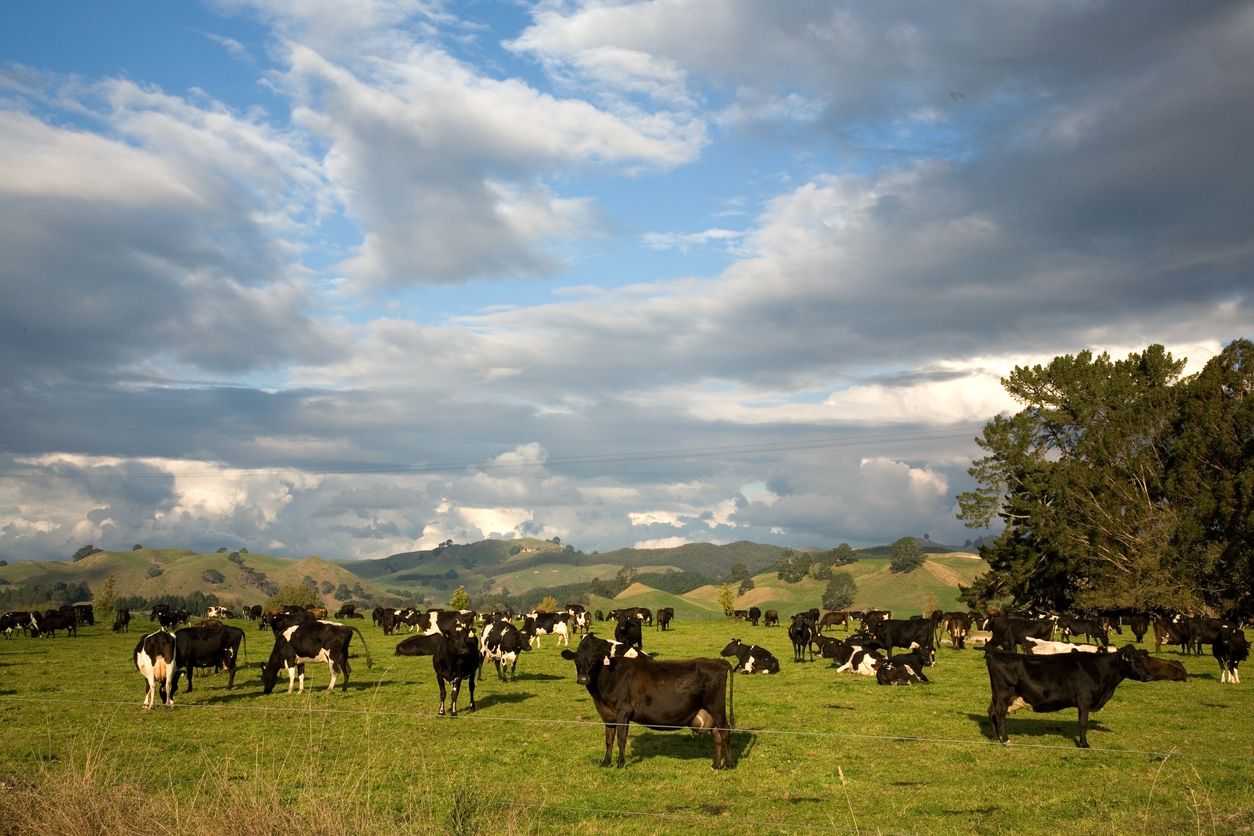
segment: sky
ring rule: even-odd
[[[1160,342],[1195,371],[1232,339],[1254,336],[1254,49],[1254,2],[836,2],[825,0],[560,0],[445,3],[422,0],[210,0],[186,3],[13,0],[0,8],[0,559],[67,559],[78,547],[241,548],[284,556],[362,559],[488,537],[555,537],[584,551],[745,540],[792,546],[876,545],[910,535],[956,545],[997,531],[966,528],[955,514],[985,421],[1020,408],[999,385],[1012,368],[1087,349],[1119,357]]]

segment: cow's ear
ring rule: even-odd
[[[575,659],[575,654],[571,651],[569,649],[561,650],[561,655],[564,659],[572,661]]]

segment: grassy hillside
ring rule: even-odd
[[[101,551],[76,562],[29,561],[0,567],[0,579],[14,585],[66,582],[86,583],[95,594],[111,574],[115,577],[115,591],[120,596],[136,595],[151,598],[167,595],[214,594],[223,602],[238,606],[262,603],[269,595],[249,583],[245,572],[224,553],[199,554],[186,549],[142,549],[135,551],[117,552]],[[367,592],[378,595],[382,592],[355,575],[317,556],[299,560],[245,552],[240,557],[244,565],[279,587],[299,584],[305,576],[312,577],[320,586],[325,581],[337,586],[344,583],[351,588],[360,582]],[[211,584],[202,579],[206,570],[216,570],[225,578],[221,584]],[[152,566],[160,569],[161,573],[148,578]]]

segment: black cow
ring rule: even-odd
[[[732,618],[739,621],[744,621],[749,619],[749,613],[747,609],[738,609],[733,611]]]
[[[673,607],[665,607],[658,610],[656,616],[656,622],[660,630],[667,631],[669,627],[669,624],[674,617],[675,613]]]
[[[76,604],[73,608],[79,623],[94,626],[94,608],[92,604]]]
[[[335,617],[339,618],[344,617],[356,617],[355,605],[351,603],[344,603],[335,614]]]
[[[1116,653],[1074,653],[1043,656],[1031,656],[993,649],[986,649],[986,663],[990,678],[992,698],[988,712],[995,735],[1004,745],[1007,741],[1006,714],[1021,707],[1037,712],[1049,712],[1075,707],[1079,715],[1079,748],[1089,748],[1086,732],[1089,712],[1100,710],[1107,702],[1120,682],[1125,678],[1150,682],[1151,676],[1135,646],[1128,645]]]
[[[470,699],[469,710],[473,712],[477,707],[474,697],[475,677],[482,659],[474,633],[458,625],[440,633],[441,640],[433,657],[433,665],[440,691],[439,717],[445,715],[446,684],[451,687],[451,716],[457,717],[457,703],[462,681],[467,679]]]
[[[762,610],[758,607],[754,606],[749,608],[749,619],[753,627],[758,626],[758,622],[762,617]]]
[[[820,658],[835,659],[843,643],[840,639],[816,634],[811,641],[818,649]]]
[[[55,637],[56,630],[64,630],[67,635],[77,635],[77,620],[72,615],[55,610],[48,610],[41,615],[31,613],[39,635],[47,634]],[[33,636],[36,631],[32,631]]]
[[[779,626],[779,619],[777,610],[769,609],[763,613],[763,627],[775,626]]]
[[[880,621],[892,618],[892,612],[885,610],[868,610],[861,616],[861,629],[869,629]]]
[[[913,648],[917,647],[925,653],[928,664],[932,663],[935,657],[934,640],[935,631],[932,620],[921,619],[883,619],[874,624],[872,634],[876,641],[890,652],[894,647]]]
[[[1217,634],[1212,643],[1212,654],[1218,662],[1221,670],[1221,683],[1239,684],[1239,663],[1248,659],[1250,646],[1242,630],[1234,628],[1227,628],[1222,630]]]
[[[1137,643],[1139,643],[1143,641],[1145,635],[1148,631],[1150,626],[1150,618],[1147,614],[1141,613],[1135,613],[1127,616],[1126,621],[1132,632]]]
[[[599,622],[606,620],[602,611],[602,610],[597,609],[594,614],[595,619]]]
[[[810,660],[813,661],[813,648],[811,643],[816,631],[808,613],[800,613],[793,616],[791,622],[788,633],[794,649],[794,662],[804,662],[806,650],[810,650]]]
[[[115,616],[115,623],[112,629],[115,632],[129,632],[130,615],[129,610],[124,608],[117,610]]]
[[[1202,651],[1202,645],[1213,645],[1221,634],[1234,628],[1236,624],[1224,622],[1220,619],[1197,617],[1185,619],[1185,633],[1187,638],[1186,651],[1200,655]]]
[[[170,613],[170,606],[167,604],[158,604],[153,607],[149,617],[150,621],[157,622],[158,620],[158,616],[162,613]]]
[[[1155,636],[1155,653],[1160,652],[1163,644],[1173,644],[1180,645],[1181,651],[1185,651],[1189,640],[1183,624],[1172,619],[1159,618],[1154,620],[1153,625]]]
[[[608,643],[589,634],[583,638],[576,651],[562,650],[563,658],[575,662],[578,683],[586,686],[605,725],[605,754],[601,766],[610,767],[614,738],[618,740],[618,768],[625,766],[625,747],[629,723],[634,722],[654,730],[692,729],[697,733],[712,732],[715,746],[713,769],[735,767],[729,731],[735,726],[730,697],[734,697],[734,675],[729,663],[721,659],[702,659],[659,661],[643,658],[617,658],[610,656]]]
[[[640,619],[632,617],[625,612],[619,616],[617,625],[615,629],[615,640],[629,646],[633,646],[642,650],[642,625]]]
[[[322,621],[301,621],[284,628],[278,620],[274,629],[276,640],[269,660],[262,668],[263,693],[269,695],[274,688],[280,666],[289,674],[289,695],[298,675],[300,684],[299,693],[303,693],[305,663],[326,662],[330,671],[330,683],[326,693],[331,693],[336,683],[338,671],[343,673],[342,690],[346,690],[350,675],[349,648],[353,632],[361,638],[367,661],[367,668],[372,667],[372,661],[363,636],[357,627]],[[310,613],[286,615],[290,618]]]
[[[1083,618],[1073,614],[1064,614],[1057,619],[1062,641],[1069,641],[1070,636],[1084,634],[1091,641],[1100,646],[1104,647],[1109,645],[1109,635],[1102,618]]]
[[[516,679],[515,672],[518,654],[532,650],[527,636],[508,621],[501,621],[485,625],[480,638],[481,659],[478,674],[481,681],[483,664],[489,658],[493,660],[500,680],[506,681],[504,670],[508,666],[511,680]],[[584,617],[586,611],[577,614]]]
[[[236,672],[240,645],[245,639],[244,630],[233,626],[220,625],[200,627],[185,627],[174,633],[178,652],[178,660],[174,676],[174,691],[177,693],[180,675],[186,670],[188,694],[193,690],[193,668],[213,668],[229,672],[227,688],[232,688]]]
[[[244,607],[243,610],[245,617],[249,620],[253,620],[255,621],[260,619],[263,611],[262,605],[254,605],[250,607]]]
[[[1017,646],[1026,644],[1026,638],[1030,637],[1048,641],[1052,639],[1053,622],[1045,619],[1034,619],[1006,616],[998,616],[989,618],[988,623],[992,636],[988,644],[1006,651],[1014,651]]]
[[[719,654],[724,657],[734,656],[739,660],[734,671],[742,673],[774,674],[779,672],[780,668],[778,660],[766,649],[756,645],[745,645],[737,639],[732,639]]]
[[[951,645],[956,649],[965,649],[965,641],[972,625],[972,616],[968,613],[952,612],[945,615],[945,628],[951,639]]]
[[[154,703],[158,692],[163,703],[168,707],[173,707],[175,672],[177,664],[177,647],[174,637],[162,630],[143,636],[134,649],[134,660],[137,668],[146,681],[146,694],[143,703],[144,709],[150,709]]]
[[[384,635],[393,635],[398,619],[398,615],[396,611],[390,608],[379,608],[382,610],[378,615],[377,623],[381,626]]]

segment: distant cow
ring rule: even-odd
[[[322,621],[301,621],[284,628],[281,621],[275,627],[276,641],[270,658],[262,670],[263,693],[269,695],[275,686],[280,666],[289,674],[289,695],[298,675],[300,686],[298,693],[303,693],[305,663],[327,663],[330,671],[330,683],[326,692],[333,692],[338,672],[343,674],[342,690],[346,690],[350,675],[349,648],[353,632],[361,638],[367,661],[367,668],[372,667],[372,661],[363,636],[357,627]],[[307,615],[303,613],[289,616]]]
[[[886,650],[891,651],[894,647],[911,648],[919,648],[926,653],[927,663],[931,664],[935,657],[934,642],[935,629],[932,620],[921,619],[883,619],[875,623],[871,632],[874,637]]]
[[[821,634],[824,627],[833,627],[837,625],[841,625],[845,627],[845,631],[848,632],[849,615],[848,611],[829,611],[822,615],[817,625],[817,632]]]
[[[779,626],[779,618],[777,610],[769,609],[763,613],[763,627],[775,626]]]
[[[163,630],[143,636],[134,649],[134,660],[137,668],[146,681],[146,695],[142,704],[144,709],[151,709],[159,692],[161,701],[168,707],[173,707],[174,681],[177,659],[177,649],[174,637]]]
[[[793,616],[788,633],[793,646],[794,654],[794,662],[804,662],[807,648],[810,652],[810,660],[813,661],[813,649],[811,645],[811,641],[815,633],[812,623],[807,614],[798,614]]]
[[[1161,659],[1151,656],[1147,650],[1139,650],[1142,659],[1151,675],[1151,681],[1189,681],[1188,675],[1182,663],[1176,660]]]
[[[656,614],[656,622],[660,630],[667,631],[669,627],[669,624],[675,615],[674,607],[665,607],[659,608]],[[752,609],[750,613],[752,617]]]
[[[1024,645],[1028,637],[1051,641],[1053,629],[1053,622],[1045,619],[1033,619],[1005,616],[997,616],[989,619],[988,626],[991,632],[990,646],[1007,651],[1014,651],[1018,645]]]
[[[734,695],[734,676],[729,663],[722,659],[697,659],[661,662],[643,658],[612,658],[605,642],[588,635],[581,642],[576,651],[562,650],[562,657],[575,663],[578,683],[586,687],[605,726],[605,755],[601,765],[609,767],[615,738],[618,742],[618,768],[625,765],[625,748],[629,724],[634,722],[655,730],[670,730],[687,727],[698,733],[711,732],[715,743],[713,769],[732,768],[734,764],[730,734],[734,721],[730,698]]]
[[[738,661],[734,671],[749,674],[755,673],[764,674],[771,674],[778,673],[780,669],[778,660],[766,649],[756,645],[745,645],[737,639],[732,639],[719,654],[724,657],[735,656]]]
[[[956,649],[964,649],[966,637],[970,631],[972,624],[972,618],[969,613],[952,612],[945,615],[945,630],[949,634],[952,646]]]
[[[356,608],[354,604],[350,603],[344,603],[335,614],[335,618],[348,617],[356,617]]]
[[[1101,710],[1122,680],[1128,678],[1145,682],[1152,678],[1135,646],[1128,645],[1116,653],[1071,653],[1046,656],[1030,656],[986,648],[986,664],[989,672],[992,698],[988,712],[995,735],[1004,745],[1007,741],[1006,714],[1025,707],[1036,712],[1049,712],[1075,707],[1079,714],[1079,747],[1089,748],[1086,732],[1089,712]]]
[[[1078,645],[1067,642],[1051,641],[1025,637],[1025,653],[1036,655],[1052,655],[1075,652],[1105,652],[1118,650],[1112,646],[1099,646],[1084,644]]]
[[[615,629],[615,640],[629,646],[633,646],[643,650],[642,639],[641,621],[624,613],[618,619],[618,623]]]
[[[762,617],[762,610],[758,607],[754,606],[749,608],[749,620],[753,627],[757,626]]]
[[[112,628],[114,632],[129,632],[130,615],[129,610],[124,608],[117,610],[115,616],[115,623]]]
[[[565,643],[568,647],[570,634],[568,623],[570,617],[568,613],[552,613],[536,612],[525,617],[522,632],[527,638],[529,643],[534,642],[537,649],[541,647],[539,637],[543,635],[556,635],[558,647]]]

